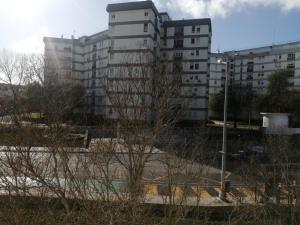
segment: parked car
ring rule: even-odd
[[[265,153],[265,148],[263,146],[259,145],[253,145],[255,146],[251,146],[250,151],[256,155],[264,155]]]

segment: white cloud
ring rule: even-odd
[[[271,6],[275,6],[279,7],[283,11],[289,11],[295,9],[300,10],[300,0],[154,0],[155,3],[159,3],[158,6],[159,8],[163,8],[177,12],[179,12],[184,15],[188,15],[194,17],[194,18],[198,17],[225,17],[229,14],[235,11],[238,11],[242,9],[246,9],[250,7],[257,7],[262,6],[266,7]]]

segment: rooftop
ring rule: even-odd
[[[146,9],[151,9],[156,13],[154,14],[159,15],[159,13],[156,7],[152,1],[140,1],[138,2],[128,2],[124,3],[108,4],[107,9],[106,7],[107,12],[125,11],[131,10]]]
[[[273,50],[275,49],[287,47],[288,48],[299,48],[300,46],[300,41],[293,41],[295,42],[281,43],[271,45],[259,46],[261,47],[248,48],[237,50],[225,51],[226,54],[242,53],[244,54],[246,53],[251,54],[252,51],[256,51],[261,52],[261,51],[266,52],[270,52],[268,51]]]

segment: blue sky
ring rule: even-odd
[[[212,17],[213,28],[212,51],[222,50],[230,50],[255,47],[277,43],[282,43],[292,41],[300,41],[300,0],[153,0],[160,11],[168,11],[173,19]],[[0,49],[13,49],[20,52],[42,52],[43,48],[42,40],[43,36],[50,36],[59,37],[63,34],[69,38],[74,32],[76,37],[92,34],[107,28],[107,21],[106,4],[123,1],[125,0],[0,0]]]

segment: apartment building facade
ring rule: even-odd
[[[207,119],[208,104],[209,66],[210,47],[212,31],[210,19],[181,20],[172,20],[168,14],[159,12],[152,1],[143,1],[107,5],[107,9],[109,19],[108,30],[89,36],[84,36],[77,39],[56,38],[44,37],[46,62],[45,77],[45,82],[74,83],[79,83],[87,90],[86,103],[88,111],[108,119],[117,119],[121,113],[125,113],[138,120],[152,120],[154,100],[152,96],[155,69],[164,63],[170,76],[174,75],[178,68],[180,68],[180,97],[177,102],[185,109],[184,120],[193,121],[202,121]],[[147,109],[141,113],[142,107]]]
[[[227,59],[223,53],[211,53],[210,58],[210,70],[209,89],[209,94],[212,95],[217,94],[224,90],[226,74],[227,67],[226,64],[220,62],[226,62]]]
[[[181,96],[182,107],[186,108],[186,120],[192,120],[196,121],[201,120],[206,120],[207,116],[208,106],[209,71],[209,62],[211,42],[211,30],[210,19],[196,19],[194,20],[176,20],[178,21],[170,20],[164,21],[162,28],[161,49],[161,62],[167,65],[172,71],[173,75],[175,75],[176,71],[180,70]]]
[[[293,71],[293,75],[289,80],[291,89],[300,90],[300,42],[293,42],[291,43],[281,44],[257,48],[234,51],[230,51],[216,54],[212,52],[211,60],[210,94],[216,94],[223,90],[225,79],[224,67],[216,65],[219,58],[229,62],[229,77],[230,84],[234,84],[242,87],[246,87],[257,93],[262,93],[266,92],[268,85],[268,78],[274,71],[282,69],[290,69]]]

